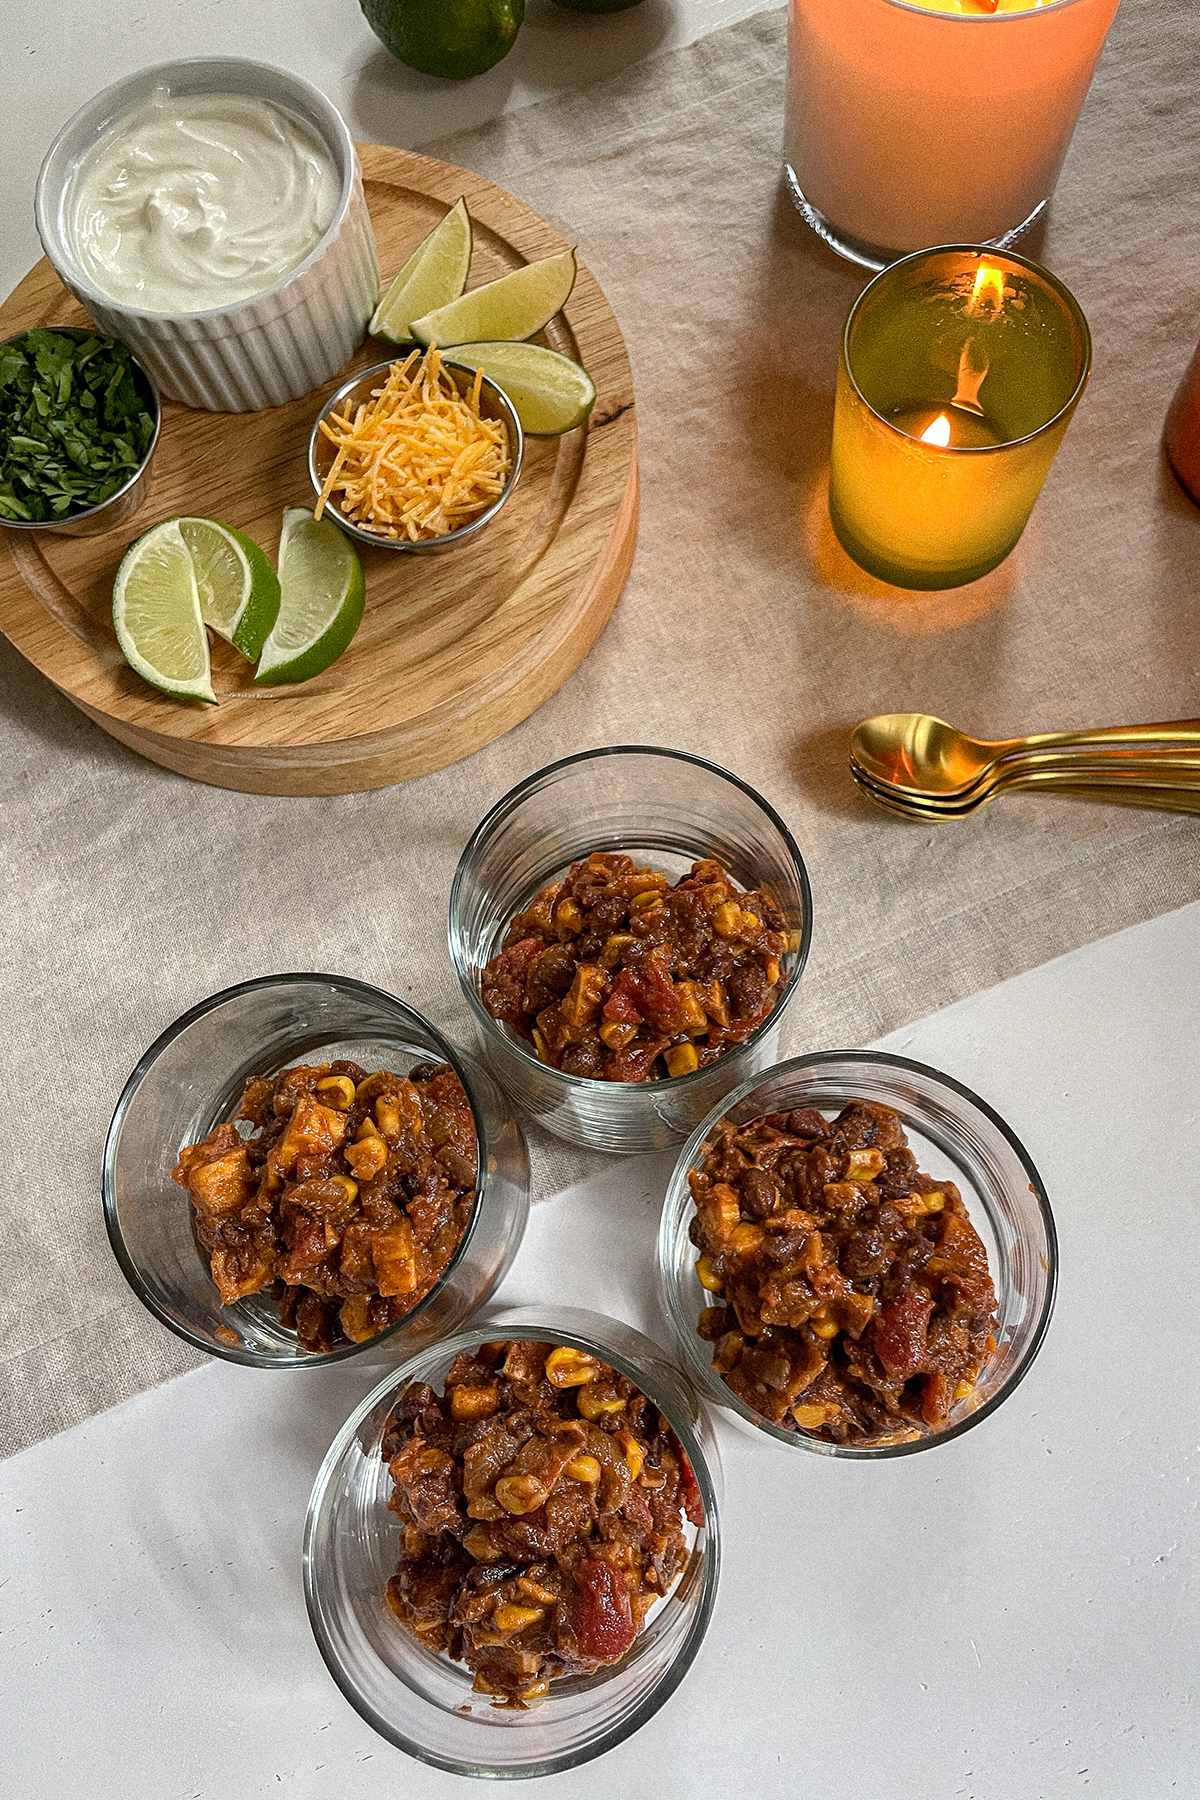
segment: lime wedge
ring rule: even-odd
[[[465,198],[461,198],[416,248],[395,278],[369,322],[370,334],[395,345],[412,339],[412,320],[459,299],[465,288],[472,251],[472,229]]]
[[[499,340],[525,340],[541,330],[565,304],[576,282],[576,261],[573,249],[529,264],[412,321],[412,335],[423,344],[435,342],[442,347]]]
[[[251,538],[236,529],[207,518],[183,517],[175,520],[192,557],[202,621],[250,661],[256,661],[277,617],[280,600],[280,583],[265,554]]]
[[[356,633],[363,614],[365,590],[360,560],[348,538],[329,520],[316,521],[308,508],[289,508],[284,511],[278,561],[281,596],[278,617],[263,649],[255,681],[270,684],[304,681],[322,672],[346,649]]]
[[[167,521],[154,527],[131,545],[118,568],[113,594],[113,622],[120,647],[129,665],[146,681],[168,695],[217,703],[211,686],[208,644],[201,613],[192,558],[177,521]]]
[[[487,342],[454,346],[452,359],[473,369],[481,369],[506,393],[517,413],[525,434],[555,436],[583,425],[595,404],[596,390],[589,376],[577,363],[547,348],[527,343]]]

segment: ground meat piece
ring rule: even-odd
[[[852,1101],[832,1122],[812,1108],[717,1127],[689,1179],[696,1207],[691,1233],[706,1294],[697,1330],[713,1347],[713,1365],[735,1394],[773,1423],[844,1444],[944,1428],[954,1405],[968,1396],[993,1348],[998,1312],[985,1251],[955,1185],[921,1173],[905,1139],[899,1114],[879,1103]]]
[[[430,1648],[466,1662],[475,1675],[475,1688],[507,1706],[525,1706],[561,1674],[591,1674],[626,1654],[652,1605],[664,1596],[688,1557],[683,1520],[702,1526],[703,1510],[694,1474],[673,1433],[635,1385],[594,1358],[543,1342],[491,1343],[455,1359],[441,1399],[424,1384],[405,1391],[389,1419],[382,1445],[394,1484],[390,1505],[404,1524],[399,1568],[388,1584],[387,1600],[400,1622]]]
[[[783,989],[788,961],[799,947],[799,932],[789,931],[769,888],[741,891],[716,861],[702,860],[674,885],[664,872],[639,866],[626,854],[597,852],[571,866],[564,879],[548,883],[510,923],[501,949],[482,972],[482,997],[488,1012],[532,1043],[540,1059],[572,1075],[615,1081],[639,1082],[684,1074],[707,1065],[756,1029],[774,1008]]]
[[[247,1083],[238,1117],[256,1127],[247,1139],[231,1123],[218,1126],[200,1143],[182,1148],[173,1176],[192,1195],[198,1240],[209,1254],[211,1272],[224,1304],[270,1289],[284,1325],[295,1331],[304,1351],[321,1352],[372,1337],[406,1315],[438,1282],[458,1245],[474,1205],[478,1158],[471,1108],[457,1075],[447,1065],[425,1064],[406,1077],[384,1069],[370,1075],[353,1062],[337,1061],[320,1065],[298,1065],[273,1078],[254,1076]]]

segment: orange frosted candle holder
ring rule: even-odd
[[[995,0],[995,11],[982,0],[790,0],[784,174],[794,202],[808,222],[839,254],[875,269],[923,246],[955,242],[1006,245],[1037,218],[1054,187],[1119,0]]]
[[[850,556],[870,574],[901,588],[949,589],[977,579],[998,565],[1018,542],[1089,376],[1092,340],[1083,313],[1066,287],[1039,265],[1015,254],[976,246],[944,246],[900,260],[870,281],[848,316],[842,340],[830,467],[830,513],[835,534]]]

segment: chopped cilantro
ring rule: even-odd
[[[50,329],[35,329],[0,348],[0,521],[48,522],[66,519],[102,503],[126,483],[144,459],[154,434],[153,398],[125,345],[92,334],[78,339]]]

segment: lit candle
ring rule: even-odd
[[[1119,0],[863,0],[790,0],[785,172],[793,199],[810,224],[839,252],[876,269],[922,246],[951,242],[1008,243],[1033,220],[1053,189]]]
[[[905,588],[950,588],[975,580],[996,566],[1015,547],[1088,378],[1091,339],[1083,314],[1065,287],[1039,266],[1011,253],[972,247],[941,247],[899,261],[872,280],[851,310],[842,340],[830,468],[830,514],[838,540],[859,565],[880,579]]]

